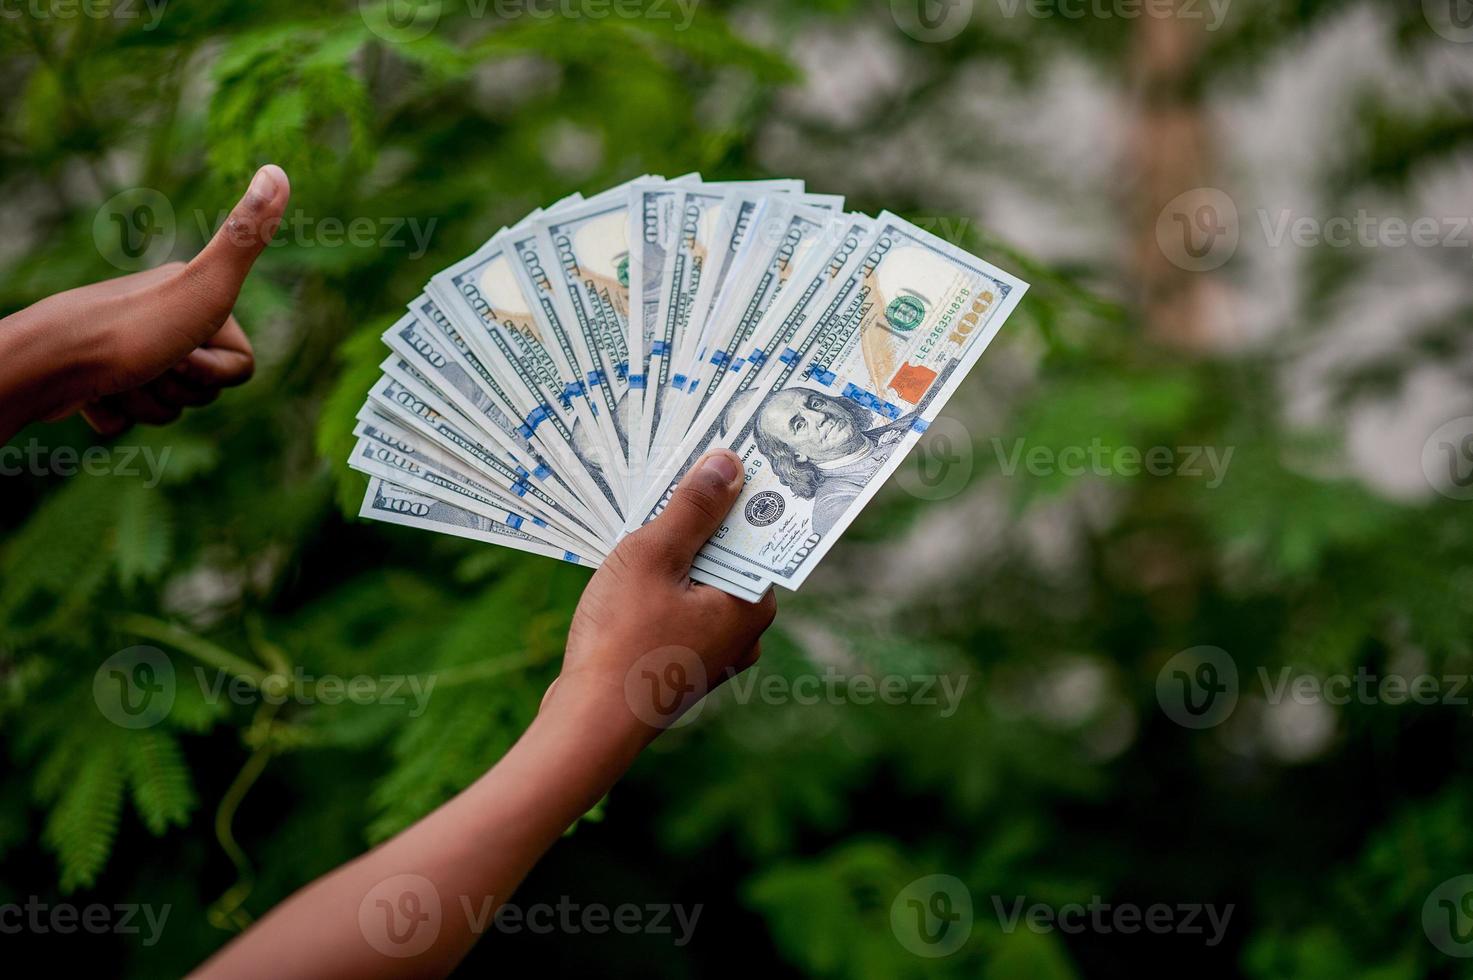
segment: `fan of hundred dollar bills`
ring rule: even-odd
[[[492,543],[595,568],[624,535],[656,517],[685,472],[709,449],[729,447],[745,461],[746,486],[726,522],[697,558],[692,578],[755,602],[774,584],[796,590],[913,447],[1028,289],[1020,280],[887,212],[878,218],[844,212],[842,197],[806,193],[802,180],[706,183],[694,175],[673,179],[644,177],[588,199],[575,195],[496,234],[476,253],[435,276],[383,338],[391,352],[357,419],[352,466],[371,477],[361,516]]]

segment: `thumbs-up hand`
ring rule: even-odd
[[[243,198],[209,244],[192,260],[71,290],[40,302],[0,321],[0,371],[0,442],[32,420],[61,418],[80,410],[89,423],[103,435],[117,434],[133,423],[166,424],[178,418],[184,409],[211,403],[222,389],[246,382],[255,368],[252,349],[232,311],[244,280],[278,228],[290,194],[288,178],[280,168],[270,164],[257,172]]]

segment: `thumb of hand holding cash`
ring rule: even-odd
[[[843,211],[843,198],[807,193],[801,181],[706,182],[690,175],[672,180],[645,176],[587,199],[574,195],[494,235],[477,252],[435,276],[383,338],[390,351],[360,413],[350,465],[370,476],[363,517],[480,540],[595,568],[610,559],[622,538],[661,516],[687,473],[712,450],[730,450],[742,466],[744,486],[735,504],[690,564],[690,578],[754,603],[774,585],[797,590],[913,447],[1024,295],[1027,284],[891,214],[875,218]]]

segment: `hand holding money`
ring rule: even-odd
[[[384,338],[391,353],[359,416],[351,465],[371,477],[362,512],[364,517],[481,540],[596,568],[611,559],[625,538],[656,519],[679,497],[682,480],[713,448],[731,451],[743,469],[740,496],[689,564],[690,578],[755,603],[775,584],[797,589],[916,444],[1026,292],[1027,284],[894,215],[844,214],[842,198],[807,193],[801,181],[705,182],[693,174],[670,180],[645,176],[587,200],[576,195],[499,232],[474,254],[434,277]]]
[[[661,517],[623,540],[595,574],[580,601],[570,631],[563,670],[543,706],[570,701],[601,706],[601,713],[619,730],[635,729],[645,741],[672,723],[710,690],[756,663],[760,655],[760,637],[776,616],[776,598],[770,591],[755,605],[690,579],[691,561],[728,514],[742,487],[741,462],[731,453],[716,451],[703,458],[684,478]]]
[[[47,299],[0,321],[0,443],[29,421],[64,417],[80,410],[92,426],[105,435],[116,434],[132,423],[165,424],[177,418],[185,408],[208,404],[225,388],[248,381],[254,367],[251,345],[231,312],[244,280],[275,231],[291,194],[286,175],[276,166],[263,167],[216,236],[194,260],[89,285]]]

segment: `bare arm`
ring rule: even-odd
[[[562,673],[548,693],[537,719],[506,756],[469,788],[399,836],[300,890],[204,965],[199,977],[416,977],[446,975],[461,960],[535,863],[569,826],[613,787],[644,746],[710,688],[757,661],[759,638],[776,613],[772,594],[755,606],[688,579],[691,559],[719,525],[741,490],[741,469],[735,456],[721,452],[690,473],[660,519],[622,542],[585,590],[573,623]]]

